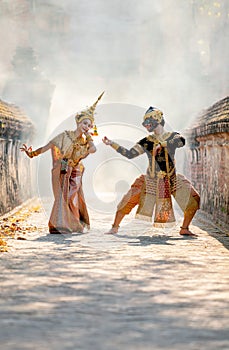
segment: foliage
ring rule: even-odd
[[[37,226],[33,225],[32,226],[27,224],[27,220],[26,220],[31,214],[35,212],[39,212],[41,206],[37,205],[36,206],[23,208],[18,211],[17,212],[6,217],[1,218],[0,221],[0,231],[1,229],[0,238],[0,252],[6,252],[8,251],[7,240],[11,238],[11,239],[26,240],[26,238],[22,235],[24,235],[29,232],[33,232],[38,230]]]

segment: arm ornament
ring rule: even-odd
[[[137,144],[129,150],[121,146],[119,146],[118,150],[117,148],[117,152],[129,159],[132,159],[142,154],[143,152],[144,154],[144,151],[140,145]]]
[[[138,144],[137,144],[129,150],[124,147],[121,146],[115,142],[112,141],[110,145],[110,146],[123,156],[129,159],[135,158],[136,157],[143,153],[144,153],[144,151],[142,147]]]
[[[179,133],[175,133],[175,135],[168,141],[170,145],[172,145],[179,148],[184,146],[185,144],[185,138],[180,135]]]
[[[120,146],[118,146],[120,145],[112,141],[111,146],[111,147],[117,151]]]
[[[31,151],[29,156],[32,158],[36,156],[38,156],[39,153],[35,151]]]

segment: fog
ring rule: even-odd
[[[124,103],[136,105],[146,109],[151,104],[163,110],[170,125],[179,129],[185,128],[200,111],[228,94],[228,39],[229,1],[179,0],[95,0],[91,1],[63,0],[0,0],[1,40],[0,67],[0,97],[9,102],[20,104],[40,128],[41,120],[47,137],[62,121],[77,111],[92,103],[103,90],[107,91],[101,103]],[[15,53],[20,48],[27,49],[20,57],[21,61],[15,69]],[[34,82],[40,79],[39,88]],[[32,50],[32,54],[28,54],[28,48]],[[35,59],[30,61],[33,54]]]
[[[163,110],[168,126],[176,130],[184,130],[200,112],[228,94],[229,34],[228,36],[229,4],[228,0],[214,1],[206,0],[82,0],[0,0],[1,43],[0,60],[0,98],[8,102],[18,104],[34,122],[37,130],[37,137],[34,141],[34,146],[42,144],[59,130],[72,118],[74,128],[73,114],[92,104],[101,92],[106,90],[97,112],[96,121],[101,137],[101,132],[131,144],[136,141],[136,134],[128,129],[128,138],[111,133],[116,129],[109,128],[110,123],[127,123],[134,127],[141,128],[142,116],[145,110],[151,105]],[[139,136],[145,131],[141,129]],[[119,108],[115,110],[116,103]]]

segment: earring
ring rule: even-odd
[[[92,136],[93,135],[94,136],[98,136],[98,133],[96,125],[94,125],[93,132]]]

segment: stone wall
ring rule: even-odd
[[[0,100],[0,185],[0,215],[1,215],[11,210],[33,196],[32,184],[33,174],[32,165],[29,158],[26,157],[24,153],[20,151],[21,144],[28,142],[32,139],[34,129],[30,120],[22,113],[18,107],[7,103]]]
[[[192,180],[193,183],[200,193],[201,197],[201,208],[205,213],[209,214],[215,223],[225,225],[229,225],[229,97],[221,100],[209,108],[200,115],[192,126],[188,131],[188,136],[190,151],[190,156]]]

